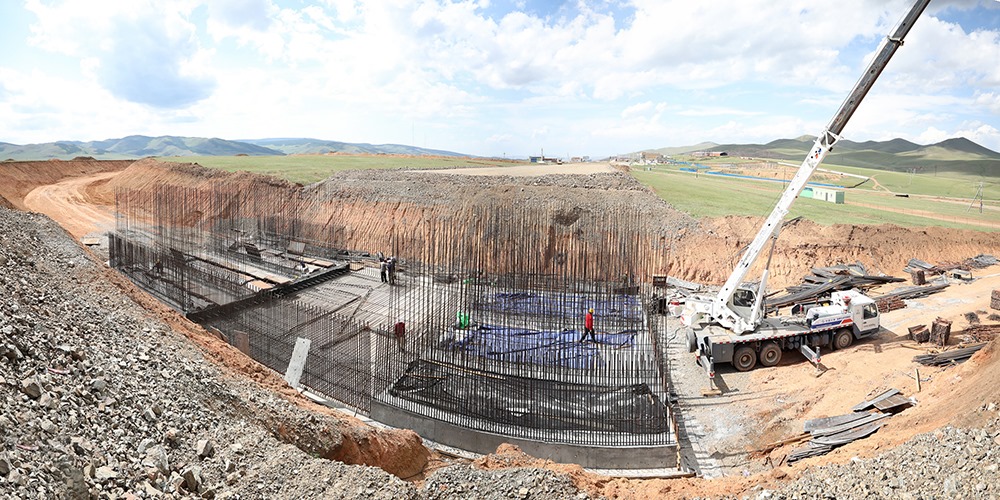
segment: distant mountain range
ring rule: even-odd
[[[942,172],[953,171],[989,177],[1000,177],[1000,154],[964,138],[953,138],[935,144],[920,145],[901,139],[858,142],[843,139],[836,144],[825,160],[826,165],[839,165],[897,171],[924,170],[935,169]],[[780,139],[764,144],[726,144],[704,143],[693,146],[648,150],[667,155],[681,155],[698,151],[725,152],[730,156],[741,156],[784,160],[799,164],[812,147],[816,138],[812,136],[804,136],[794,139]],[[668,150],[676,152],[663,153]]]
[[[303,138],[243,140],[239,141],[211,138],[165,136],[153,137],[135,135],[122,138],[85,142],[77,141],[60,141],[49,143],[21,145],[0,142],[0,159],[25,160],[72,159],[78,157],[91,157],[97,159],[127,159],[154,156],[281,156],[291,154],[322,154],[336,152],[352,154],[366,153],[371,154],[392,154],[454,156],[471,156],[458,153],[394,144],[375,145],[364,143],[359,144]]]
[[[239,142],[260,146],[278,151],[284,154],[322,154],[329,153],[366,154],[434,155],[439,156],[472,156],[454,152],[422,148],[413,146],[394,144],[347,143],[343,142],[303,138],[290,138],[286,139],[266,139],[244,140]]]

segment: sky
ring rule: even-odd
[[[642,150],[702,143],[760,143],[822,132],[880,44],[912,4],[909,0],[842,0],[835,2],[788,0],[589,0],[568,1],[484,0],[460,1],[422,0],[2,0],[0,10],[0,142],[23,144],[71,140],[100,140],[138,134],[248,139],[304,137],[338,141],[410,145],[482,156],[606,156]],[[901,138],[925,145],[960,136],[1000,152],[1000,0],[933,0],[842,134],[855,141]]]

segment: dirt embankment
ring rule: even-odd
[[[780,288],[799,283],[812,267],[861,261],[872,274],[883,273],[900,277],[908,259],[917,258],[935,263],[958,262],[981,253],[1000,255],[1000,235],[992,233],[936,227],[904,228],[892,225],[864,226],[840,225],[823,226],[807,220],[800,220],[786,226],[781,233],[771,262],[769,283],[772,288]],[[681,239],[671,251],[669,274],[698,282],[720,284],[728,277],[746,246],[751,242],[762,222],[760,218],[732,216],[706,220],[699,231]],[[748,276],[759,276],[767,256],[763,256]]]
[[[40,186],[51,185],[68,178],[85,176],[98,173],[120,171],[126,169],[135,160],[75,160],[69,161],[50,160],[46,161],[18,161],[0,162],[0,177],[3,181],[0,185],[0,198],[5,198],[13,207],[23,210],[29,209],[24,205],[24,199],[31,191]]]
[[[583,231],[591,231],[599,214],[625,206],[639,218],[649,244],[660,249],[651,261],[656,272],[711,284],[722,284],[762,223],[760,218],[734,216],[697,221],[673,209],[628,175],[617,173],[532,177],[443,175],[418,172],[375,170],[340,172],[322,182],[304,187],[271,177],[206,169],[195,164],[167,164],[150,159],[138,161],[105,185],[88,193],[96,199],[109,200],[116,188],[147,190],[162,186],[201,188],[256,198],[253,203],[268,213],[294,205],[297,213],[309,223],[316,239],[334,238],[344,247],[374,251],[393,247],[393,235],[418,235],[429,221],[452,221],[460,226],[492,206],[560,207],[575,214],[573,222]],[[908,260],[914,257],[933,262],[959,261],[980,253],[1000,254],[1000,237],[990,233],[934,227],[915,229],[886,225],[875,226],[819,225],[805,219],[786,225],[780,237],[770,266],[772,289],[797,284],[812,266],[861,261],[872,272],[899,275]],[[223,217],[226,207],[219,206],[216,213],[203,213],[201,217]],[[763,257],[749,276],[757,276],[765,261]]]
[[[208,189],[225,197],[188,196],[201,205],[187,211],[199,217],[178,219],[178,223],[191,224],[222,217],[286,214],[303,222],[294,226],[299,237],[330,242],[341,248],[391,252],[407,257],[424,254],[424,245],[442,241],[444,233],[465,241],[490,241],[499,256],[529,248],[554,248],[565,245],[569,239],[587,237],[590,241],[582,251],[596,263],[596,253],[607,254],[614,250],[601,243],[603,233],[636,231],[639,235],[626,237],[627,242],[644,237],[646,246],[668,246],[661,242],[696,224],[693,219],[674,210],[627,174],[611,172],[588,175],[555,175],[539,177],[441,175],[423,172],[373,170],[341,172],[320,183],[302,187],[275,179],[213,171],[190,165],[178,167],[151,161],[139,161],[109,183],[106,189],[125,188],[134,190],[130,213],[142,213],[155,200],[146,196],[151,191],[171,187]],[[566,255],[542,254],[541,272],[553,273],[565,263]],[[501,227],[515,232],[508,237],[495,237]],[[155,210],[158,218],[171,210]],[[238,202],[219,201],[233,196]],[[661,258],[651,252],[646,258]]]

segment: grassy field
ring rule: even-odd
[[[980,214],[975,210],[967,212],[968,204],[913,198],[901,198],[851,189],[846,196],[848,204],[838,205],[801,197],[792,207],[789,217],[802,216],[821,224],[875,224],[888,223],[904,226],[941,226],[968,229],[1000,231],[1000,212],[990,211]],[[776,204],[784,184],[686,173],[671,167],[658,167],[648,171],[636,169],[632,173],[639,181],[652,187],[658,195],[675,207],[696,217],[714,217],[728,215],[767,216]],[[876,207],[851,205],[851,201]],[[967,220],[992,226],[966,223]],[[932,213],[934,218],[925,215],[926,211]]]
[[[289,156],[214,156],[160,157],[159,160],[183,163],[197,163],[205,167],[222,169],[228,171],[247,171],[252,173],[272,175],[297,183],[306,184],[320,181],[337,171],[357,169],[386,169],[405,168],[409,169],[454,168],[468,166],[483,167],[524,164],[524,162],[505,161],[486,159],[454,158],[448,157],[413,157],[386,155],[358,156],[348,155],[291,155]]]
[[[908,198],[898,197],[876,189],[871,181],[847,192],[845,206],[804,198],[795,201],[789,217],[801,216],[822,224],[875,224],[888,223],[904,226],[940,226],[969,229],[1000,231],[1000,212],[988,207],[1000,207],[1000,182],[971,175],[952,172],[925,172],[913,174],[835,165],[823,165],[832,170],[875,177],[883,187],[897,193],[911,194]],[[678,165],[655,166],[648,171],[638,168],[633,170],[634,177],[653,188],[657,194],[678,209],[697,217],[716,217],[728,215],[766,216],[774,207],[785,184],[680,172]],[[207,167],[272,175],[303,184],[320,181],[336,171],[352,169],[420,169],[519,165],[524,162],[439,157],[303,155],[270,157],[248,156],[175,157],[160,160],[188,163],[195,162]],[[982,179],[987,208],[981,215],[977,209],[969,210],[969,201]],[[709,166],[743,162],[736,158],[699,159],[695,162]],[[937,200],[928,196],[964,198],[965,200]],[[844,178],[844,184],[854,183],[854,178]],[[789,179],[796,168],[788,167]]]

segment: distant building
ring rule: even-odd
[[[697,151],[690,154],[693,156],[698,157],[717,157],[728,156],[728,153],[724,151],[722,152]]]
[[[562,164],[563,160],[560,158],[556,158],[540,156],[529,156],[530,163],[549,164]]]
[[[653,152],[641,152],[640,155],[641,162],[645,164],[656,164],[663,163],[664,159],[663,155]]]
[[[812,188],[812,198],[837,204],[844,204],[844,191],[822,188]]]

